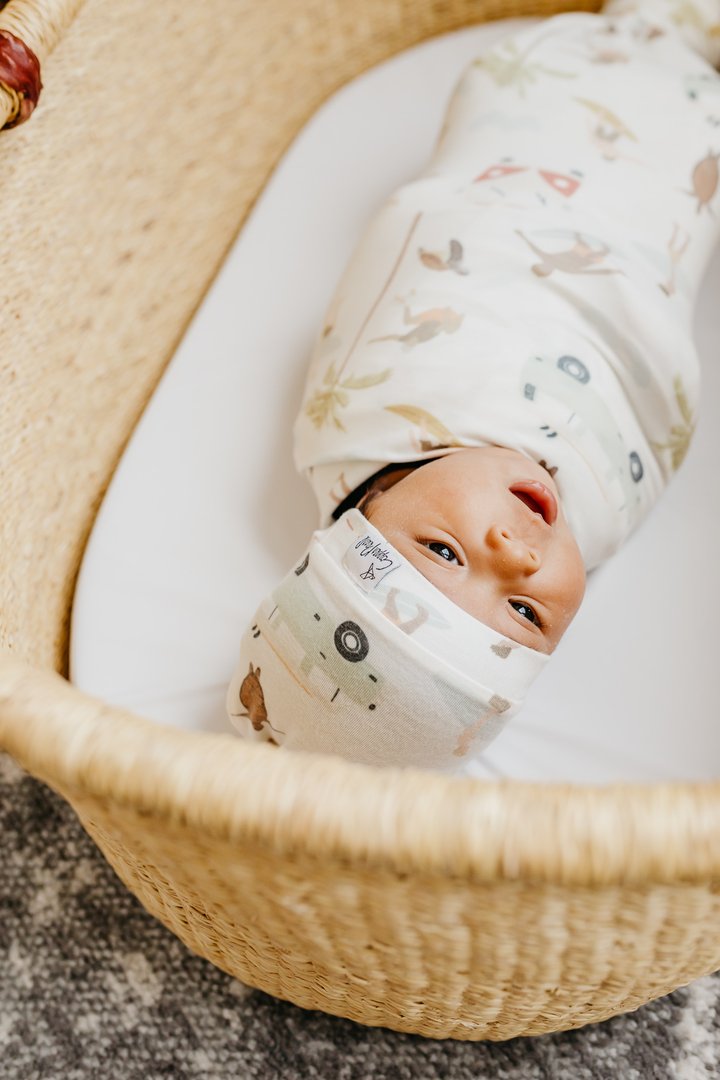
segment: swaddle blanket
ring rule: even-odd
[[[518,450],[551,470],[588,569],[605,560],[641,522],[684,457],[696,419],[700,372],[692,335],[693,307],[702,275],[720,235],[717,192],[720,151],[720,77],[707,61],[720,62],[720,2],[692,5],[652,0],[631,7],[616,0],[600,15],[574,13],[557,16],[503,40],[466,70],[451,101],[439,145],[423,176],[399,189],[373,219],[343,276],[313,355],[304,402],[295,427],[295,461],[313,484],[324,525],[349,492],[385,465],[445,454],[448,448],[497,444]]]
[[[557,16],[503,40],[466,70],[452,99],[436,151],[424,175],[395,192],[371,223],[343,276],[314,352],[295,435],[296,465],[308,476],[318,497],[321,527],[297,566],[260,608],[244,638],[226,706],[241,733],[299,749],[334,752],[359,761],[455,769],[480,752],[517,708],[547,657],[509,641],[462,612],[402,559],[356,509],[341,513],[362,483],[389,464],[430,459],[468,446],[507,446],[544,465],[553,476],[588,570],[610,556],[645,517],[686,454],[696,420],[700,376],[691,327],[698,286],[720,234],[717,193],[720,155],[720,77],[710,64],[720,63],[720,0],[696,4],[611,0],[601,16],[579,13]],[[384,575],[363,563],[362,547],[391,561]]]

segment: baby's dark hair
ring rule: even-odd
[[[389,466],[377,473],[367,481],[367,487],[356,503],[356,507],[367,519],[371,521],[369,509],[388,488],[423,465],[427,464],[431,459],[424,459],[419,461]]]
[[[364,516],[367,520],[371,520],[370,509],[374,503],[383,493],[385,489],[377,484],[375,484],[370,487],[357,504],[357,508]]]
[[[354,507],[364,512],[371,502],[395,482],[415,469],[436,459],[425,458],[411,462],[389,464],[368,478],[345,497],[336,507],[332,513],[332,519],[337,520],[348,510]],[[403,475],[399,477],[393,475],[399,472]],[[447,449],[439,446],[433,449]]]

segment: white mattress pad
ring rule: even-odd
[[[230,731],[223,702],[242,633],[258,602],[290,568],[318,524],[314,495],[292,465],[291,429],[300,401],[309,353],[329,299],[366,221],[387,195],[421,170],[432,150],[450,91],[465,65],[511,29],[537,20],[511,20],[472,28],[425,43],[368,72],[333,96],[302,131],[271,178],[185,335],[125,451],[99,513],[82,565],[72,614],[71,678],[82,690],[162,724],[203,731]],[[686,462],[649,518],[618,554],[590,575],[585,604],[532,690],[525,708],[487,752],[475,775],[590,783],[620,780],[711,779],[720,773],[720,726],[717,722],[720,681],[720,563],[715,557],[720,519],[720,425],[712,419],[720,413],[720,250],[711,264],[697,310],[696,337],[703,366],[703,412]]]

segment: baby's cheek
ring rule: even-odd
[[[554,621],[554,625],[551,628],[555,636],[557,644],[568,628],[577,613],[579,605],[573,603],[559,604],[557,617]]]

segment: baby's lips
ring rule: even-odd
[[[521,498],[525,496],[522,500],[536,512],[540,514],[548,525],[552,526],[558,518],[558,506],[556,498],[546,485],[539,481],[533,480],[526,480],[512,484],[509,489],[513,494]]]

